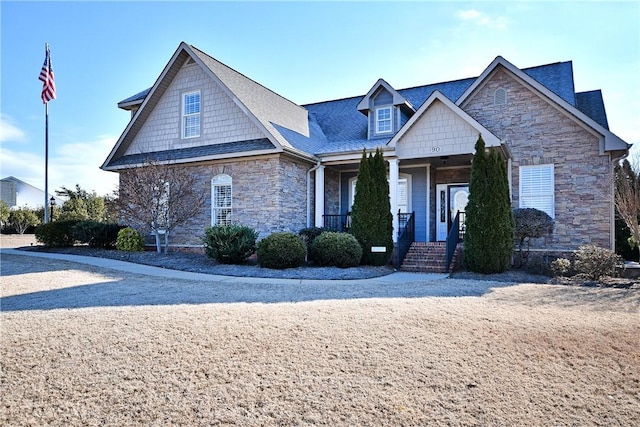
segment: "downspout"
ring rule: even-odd
[[[311,190],[312,192],[311,185],[311,173],[316,171],[321,165],[321,161],[319,159],[317,163],[314,167],[307,171],[307,227],[311,227]]]

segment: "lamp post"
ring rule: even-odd
[[[56,204],[55,198],[53,196],[49,199],[50,211],[50,221],[53,221],[53,217],[54,207]]]

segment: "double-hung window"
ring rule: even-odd
[[[212,226],[219,225],[228,225],[232,224],[232,180],[231,176],[225,174],[221,174],[215,176],[212,180],[212,217],[211,222]]]
[[[383,107],[376,109],[376,133],[380,134],[381,133],[387,133],[392,132],[392,107]]]
[[[194,92],[183,93],[182,104],[182,138],[184,139],[198,137],[200,136],[200,131],[201,99],[201,95],[200,91],[194,91]]]
[[[555,218],[554,177],[554,164],[545,164],[543,165],[521,166],[520,169],[519,194],[519,204],[521,208],[534,208],[546,212],[551,218]]]

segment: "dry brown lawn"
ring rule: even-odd
[[[218,303],[141,305],[97,304],[77,304],[84,308],[34,309],[18,304],[0,313],[1,372],[0,425],[17,425],[246,425],[250,426],[301,425],[606,426],[640,426],[640,290],[634,289],[590,288],[526,284],[507,286],[499,284],[477,297],[364,298],[325,300],[319,295],[303,303]],[[2,257],[2,301],[24,298],[44,301],[88,289],[105,289],[117,301],[117,290],[156,287],[162,293],[162,284],[147,276],[122,276],[115,272],[75,264],[17,256]],[[217,284],[175,283],[193,293]],[[446,279],[447,286],[464,287],[469,281]]]

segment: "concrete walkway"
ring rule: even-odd
[[[301,279],[269,278],[243,277],[226,276],[180,271],[110,259],[75,255],[26,251],[9,248],[1,248],[0,255],[8,254],[12,255],[45,258],[89,265],[128,273],[167,278],[198,281],[252,284],[298,284],[309,285],[332,284],[346,284],[389,285],[432,281],[447,278],[449,274],[435,273],[420,273],[398,272],[376,278],[347,280],[323,280]]]

